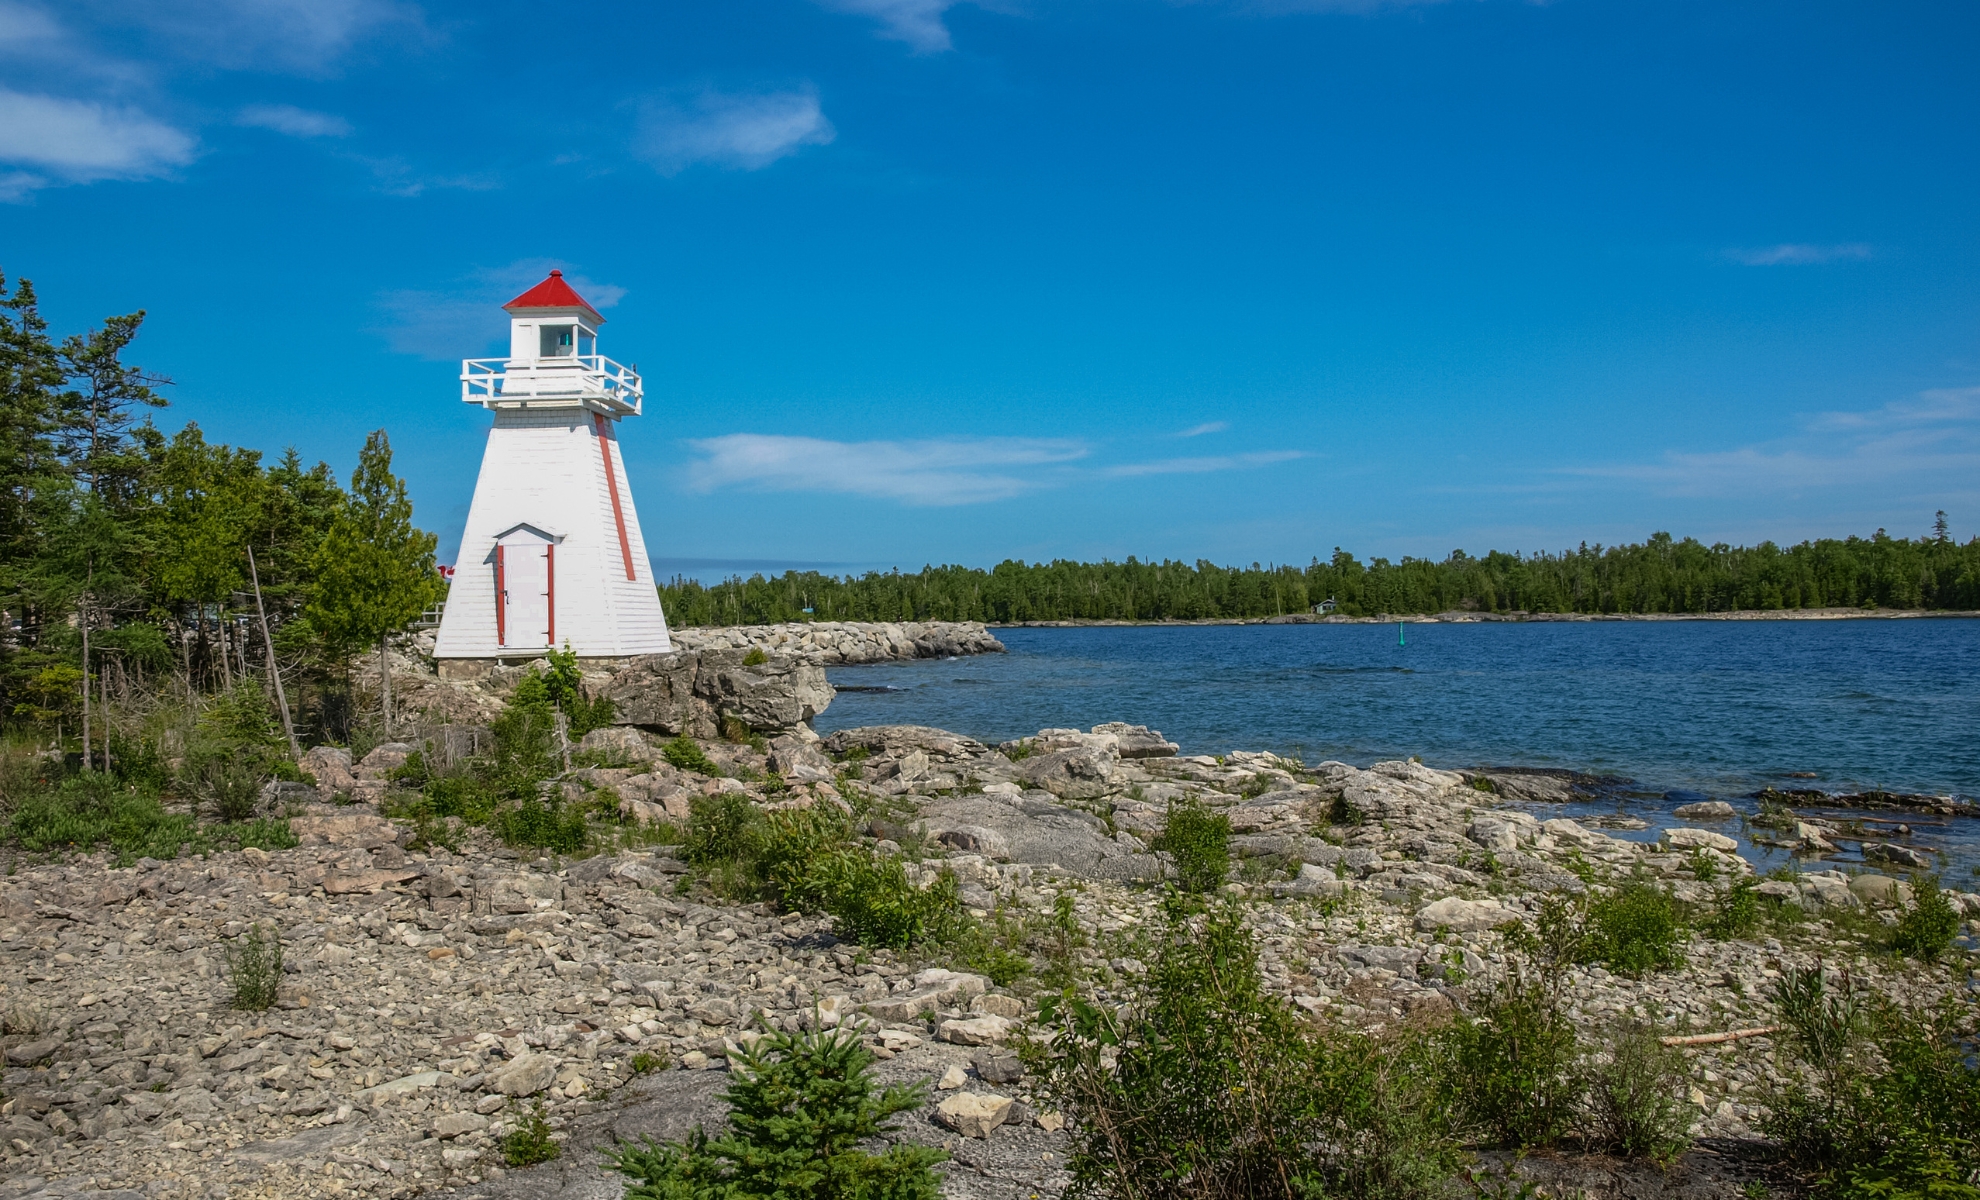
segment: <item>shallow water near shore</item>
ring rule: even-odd
[[[1160,729],[1188,755],[1262,749],[1360,764],[1414,755],[1438,767],[1512,766],[1562,769],[1616,777],[1597,802],[1551,807],[1545,814],[1585,818],[1618,813],[1650,823],[1641,833],[1609,828],[1613,835],[1654,839],[1676,805],[1710,796],[1753,812],[1750,794],[1763,787],[1980,796],[1980,620],[1408,625],[1347,625],[1019,628],[996,630],[1010,654],[829,669],[841,693],[817,724],[820,731],[887,723],[929,724],[995,743],[1054,726],[1082,728],[1119,719]],[[1879,811],[1869,817],[1906,820],[1917,846],[1938,851],[1948,884],[1972,889],[1980,862],[1980,821]],[[1785,852],[1752,844],[1733,821],[1721,826],[1762,869],[1790,861]],[[1848,852],[1809,868],[1862,862]]]

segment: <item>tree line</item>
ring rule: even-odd
[[[1941,511],[1931,534],[1912,540],[1887,534],[1739,547],[1656,533],[1640,544],[1586,545],[1557,553],[1453,552],[1443,560],[1376,557],[1365,563],[1341,549],[1306,565],[1226,566],[1200,561],[1003,562],[988,570],[953,565],[842,577],[813,572],[735,577],[710,586],[678,576],[660,590],[669,619],[675,626],[746,624],[815,620],[892,621],[1178,620],[1260,618],[1310,612],[1326,604],[1342,615],[1365,616],[1471,611],[1498,613],[1681,614],[1830,607],[1980,611],[1980,539],[1955,542]]]
[[[170,381],[125,361],[146,314],[116,315],[88,332],[57,338],[48,329],[31,282],[0,279],[0,635],[0,711],[11,725],[45,729],[73,747],[91,715],[100,755],[110,753],[105,711],[177,691],[191,708],[200,697],[250,685],[266,689],[274,703],[277,681],[289,682],[285,715],[309,738],[347,738],[352,717],[350,662],[445,596],[434,562],[435,536],[415,528],[404,485],[391,471],[391,447],[383,429],[369,435],[347,488],[324,463],[306,465],[292,448],[270,463],[258,451],[211,442],[193,422],[167,436],[152,421]]]

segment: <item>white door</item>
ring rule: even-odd
[[[530,649],[555,646],[555,584],[554,543],[535,531],[522,527],[500,537],[497,547],[498,601],[498,639],[503,646]]]

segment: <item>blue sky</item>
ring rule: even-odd
[[[1135,555],[1300,562],[1340,545],[1367,557],[1637,540],[1656,529],[1740,542],[1888,529],[1916,537],[1943,507],[1963,537],[1980,528],[1980,8],[1970,4],[1448,0],[735,0],[698,4],[415,3],[410,0],[0,0],[0,269],[34,279],[59,330],[139,307],[152,314],[135,359],[176,379],[168,423],[196,419],[213,438],[350,466],[366,430],[388,428],[422,520],[454,550],[488,418],[457,400],[457,361],[500,345],[503,301],[559,265],[608,316],[600,348],[646,374],[647,413],[622,427],[629,472],[655,559],[706,574],[733,562],[859,566]]]

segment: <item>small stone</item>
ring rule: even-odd
[[[537,1053],[525,1053],[515,1059],[490,1078],[488,1085],[491,1090],[509,1096],[530,1096],[550,1086],[557,1074],[558,1061],[549,1055]]]
[[[1024,1078],[1024,1069],[1021,1060],[1015,1055],[985,1051],[976,1057],[973,1064],[979,1077],[987,1082],[1002,1085],[1016,1084]]]
[[[683,1069],[690,1070],[706,1069],[712,1061],[707,1054],[697,1050],[687,1052],[682,1056],[681,1065]]]
[[[1415,922],[1418,929],[1426,932],[1442,928],[1460,931],[1478,931],[1487,930],[1519,920],[1518,914],[1506,909],[1496,900],[1467,900],[1456,897],[1448,897],[1428,904],[1416,914]]]
[[[997,994],[985,994],[977,997],[970,1006],[973,1012],[1009,1018],[1019,1018],[1023,1012],[1023,1003],[1015,997]]]
[[[952,1019],[941,1022],[939,1033],[941,1040],[955,1044],[971,1046],[983,1046],[1003,1041],[1008,1037],[1012,1022],[1006,1018],[994,1014],[967,1019]]]
[[[1726,801],[1713,800],[1684,804],[1672,810],[1674,815],[1682,819],[1731,819],[1737,815],[1736,810]]]
[[[1036,1114],[1035,1123],[1040,1129],[1050,1132],[1055,1132],[1064,1128],[1065,1120],[1063,1115],[1055,1111],[1047,1111]]]
[[[986,1094],[963,1092],[945,1099],[937,1108],[937,1120],[966,1137],[986,1138],[1007,1119],[1013,1103],[1010,1098]]]
[[[481,1156],[481,1150],[465,1147],[447,1147],[442,1150],[441,1157],[444,1165],[457,1170],[464,1169],[479,1160]]]
[[[937,1082],[937,1090],[950,1091],[961,1088],[967,1084],[967,1076],[962,1066],[951,1064]]]
[[[443,1139],[452,1139],[467,1133],[485,1130],[490,1123],[487,1115],[471,1113],[452,1113],[444,1115],[435,1120],[433,1126],[433,1136]]]
[[[500,1094],[491,1094],[482,1097],[475,1105],[475,1112],[484,1115],[489,1115],[497,1112],[506,1106],[509,1098]]]
[[[1731,837],[1708,830],[1681,827],[1664,829],[1665,839],[1673,849],[1690,849],[1701,848],[1717,850],[1729,853],[1737,853],[1738,842]]]

